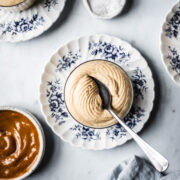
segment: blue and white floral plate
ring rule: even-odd
[[[66,108],[64,100],[64,86],[68,76],[75,67],[86,61],[94,59],[102,59],[113,62],[121,66],[128,74],[133,82],[135,97],[132,109],[125,119],[126,124],[136,132],[140,131],[148,119],[153,106],[154,94],[154,83],[151,71],[146,62],[139,52],[126,42],[114,37],[106,35],[92,35],[78,38],[69,42],[63,46],[54,54],[45,68],[42,78],[40,88],[40,99],[42,111],[49,125],[57,135],[61,137],[65,141],[73,145],[88,149],[100,150],[103,149],[108,149],[124,143],[132,137],[119,125],[115,125],[104,129],[95,129],[86,127],[80,124],[71,117]]]
[[[161,36],[161,50],[163,62],[167,71],[176,84],[180,85],[180,2],[178,2],[172,9],[170,13],[167,16],[164,24],[163,24]]]
[[[63,10],[65,3],[66,0],[37,0],[37,2],[30,8],[26,10],[19,12],[6,12],[2,10],[0,10],[0,41],[13,42],[23,41],[31,39],[41,34],[45,31],[56,21],[60,14]]]

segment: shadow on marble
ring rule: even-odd
[[[128,12],[132,9],[134,4],[134,0],[127,0],[124,7],[122,11],[116,18],[118,18],[118,17],[126,15],[128,13],[130,13]]]
[[[47,124],[45,121],[46,120],[43,120],[36,115],[35,115],[38,119],[40,121],[40,125],[41,124],[44,131],[45,137],[45,150],[43,158],[40,164],[36,170],[32,173],[31,177],[33,177],[33,175],[35,175],[43,171],[47,170],[48,166],[51,162],[53,154],[54,154],[55,144],[55,139],[54,134],[53,134],[51,129]]]
[[[47,33],[51,33],[59,27],[62,26],[62,25],[67,19],[71,12],[75,2],[75,0],[71,1],[73,0],[66,0],[65,6],[62,12],[59,17],[53,25],[46,31],[42,34],[42,36],[46,36]]]

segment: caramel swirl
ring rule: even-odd
[[[90,61],[81,65],[72,72],[67,81],[65,89],[65,99],[67,107],[72,116],[78,121],[84,125],[97,128],[101,128],[113,125],[117,122],[111,115],[108,111],[102,108],[102,101],[100,96],[98,87],[96,83],[90,76],[94,77],[105,84],[108,88],[112,96],[112,106],[116,113],[123,119],[126,114],[131,106],[132,98],[132,89],[130,81],[128,77],[124,71],[120,67],[113,63],[106,61],[98,60]]]
[[[15,111],[3,110],[4,111],[0,111],[0,178],[7,179],[17,177],[23,174],[29,170],[37,158],[39,151],[40,146],[39,137],[37,130],[33,123],[27,118],[23,115]]]

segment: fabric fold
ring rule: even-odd
[[[128,160],[124,161],[117,166],[116,166],[112,172],[108,177],[106,180],[160,180],[162,176],[162,174],[157,171],[156,170],[148,161],[137,156],[134,156],[134,157]],[[169,180],[164,177],[162,180]],[[174,180],[173,178],[172,180]],[[176,180],[178,180],[177,178]]]

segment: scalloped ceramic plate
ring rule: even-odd
[[[65,5],[65,0],[39,0],[33,6],[26,10],[19,12],[6,12],[2,10],[0,10],[0,41],[13,42],[23,41],[31,39],[38,36],[48,29],[57,19],[62,11]]]
[[[172,9],[169,14],[168,14],[164,23],[162,27],[161,40],[161,53],[163,61],[164,64],[167,71],[170,76],[174,81],[176,84],[180,85],[180,2],[178,2]]]
[[[42,77],[40,88],[40,99],[42,111],[49,125],[57,135],[67,142],[73,145],[88,149],[100,150],[103,149],[108,149],[124,143],[132,137],[119,125],[115,125],[104,129],[95,129],[86,127],[80,124],[71,117],[66,108],[64,100],[64,86],[67,78],[73,69],[83,62],[94,59],[102,59],[113,62],[122,67],[127,72],[133,83],[135,98],[131,111],[124,119],[127,125],[136,132],[140,131],[145,123],[148,119],[153,106],[154,94],[154,83],[151,72],[145,60],[138,51],[126,42],[114,37],[106,35],[92,35],[78,38],[69,42],[63,46],[54,54],[45,68]]]

